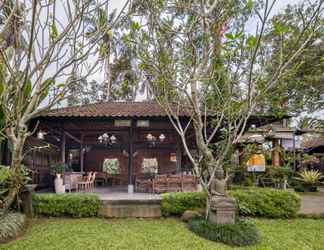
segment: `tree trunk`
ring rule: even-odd
[[[18,135],[18,139],[14,140],[13,147],[11,164],[10,166],[13,171],[13,176],[11,177],[16,185],[14,187],[10,188],[8,195],[6,197],[3,202],[3,212],[5,213],[8,211],[15,200],[18,193],[21,188],[22,183],[19,182],[20,176],[21,167],[23,155],[23,148],[26,137],[26,135]]]

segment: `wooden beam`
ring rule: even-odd
[[[63,131],[65,132],[63,133],[72,139],[80,144],[82,143],[80,139],[77,138],[68,132],[67,131]]]

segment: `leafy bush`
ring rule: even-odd
[[[25,229],[26,223],[26,219],[24,215],[19,213],[8,213],[0,217],[0,243],[3,243],[15,238],[18,237],[21,232]]]
[[[232,190],[228,193],[236,199],[238,206],[240,215],[251,216],[265,217],[272,218],[286,218],[295,217],[300,207],[300,196],[294,192],[283,190],[274,189],[266,188],[247,188],[249,189],[236,190]]]
[[[253,223],[243,220],[237,220],[235,224],[224,224],[226,225],[211,224],[202,218],[198,219],[195,219],[189,222],[189,226],[190,230],[202,237],[213,241],[222,242],[229,245],[240,246],[244,246],[256,244],[260,239],[260,234],[257,228]]]
[[[317,170],[309,170],[305,169],[298,173],[299,176],[297,177],[295,177],[295,179],[305,184],[314,185],[321,183],[320,180],[324,178],[324,175],[322,174]]]
[[[206,206],[206,201],[207,197],[206,193],[200,192],[181,192],[177,193],[166,193],[162,194],[162,202],[161,211],[163,216],[180,216],[187,210],[194,210],[198,209],[203,208]]]
[[[101,203],[97,195],[91,194],[86,194],[71,193],[67,194],[33,194],[33,206],[36,214],[40,215],[51,216],[59,216],[82,217],[87,217],[96,216]]]
[[[55,174],[64,174],[64,173],[66,169],[66,164],[62,163],[59,163],[53,166],[53,171],[54,169]]]
[[[231,196],[235,198],[237,202],[240,215],[249,216],[254,216],[272,218],[286,218],[295,217],[300,207],[300,196],[294,192],[283,190],[264,188],[248,188],[246,189],[235,189],[228,192]],[[195,210],[203,208],[206,206],[206,200],[207,196],[206,193],[200,192],[189,192],[185,193],[167,193],[162,195],[162,216],[181,216],[185,210]]]
[[[20,187],[18,186],[23,186],[29,182],[31,180],[29,176],[30,171],[24,166],[22,165],[18,172],[7,166],[0,165],[0,208],[1,206],[1,201],[5,198],[8,193],[10,189]]]

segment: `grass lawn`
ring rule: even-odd
[[[15,241],[5,245],[0,245],[0,249],[7,249],[11,250],[16,249],[22,250],[55,249],[132,249],[184,249],[188,250],[193,249],[234,249],[219,243],[215,243],[201,238],[192,233],[187,229],[185,224],[175,219],[144,220],[138,219],[122,219],[118,220],[92,219],[37,219],[29,228],[26,234],[21,238]],[[269,220],[257,219],[255,221],[262,234],[262,242],[255,246],[240,249],[290,249],[294,250],[299,249],[324,249],[324,219]]]

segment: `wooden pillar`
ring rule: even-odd
[[[64,132],[62,132],[61,139],[61,161],[64,165],[66,162],[66,136]]]
[[[176,171],[177,173],[181,172],[182,156],[182,149],[181,144],[178,140],[177,142],[176,157]]]
[[[84,136],[82,133],[81,135],[80,142],[81,140],[80,147],[80,172],[83,173],[84,171],[84,153],[85,155],[84,146]]]
[[[272,142],[272,165],[275,166],[280,166],[280,154],[278,150],[279,148],[279,139],[273,139]]]
[[[133,153],[134,149],[133,140],[134,126],[134,122],[135,121],[131,120],[131,125],[129,131],[129,151],[128,168],[128,192],[130,192],[130,194],[133,190],[132,186],[133,184]]]

